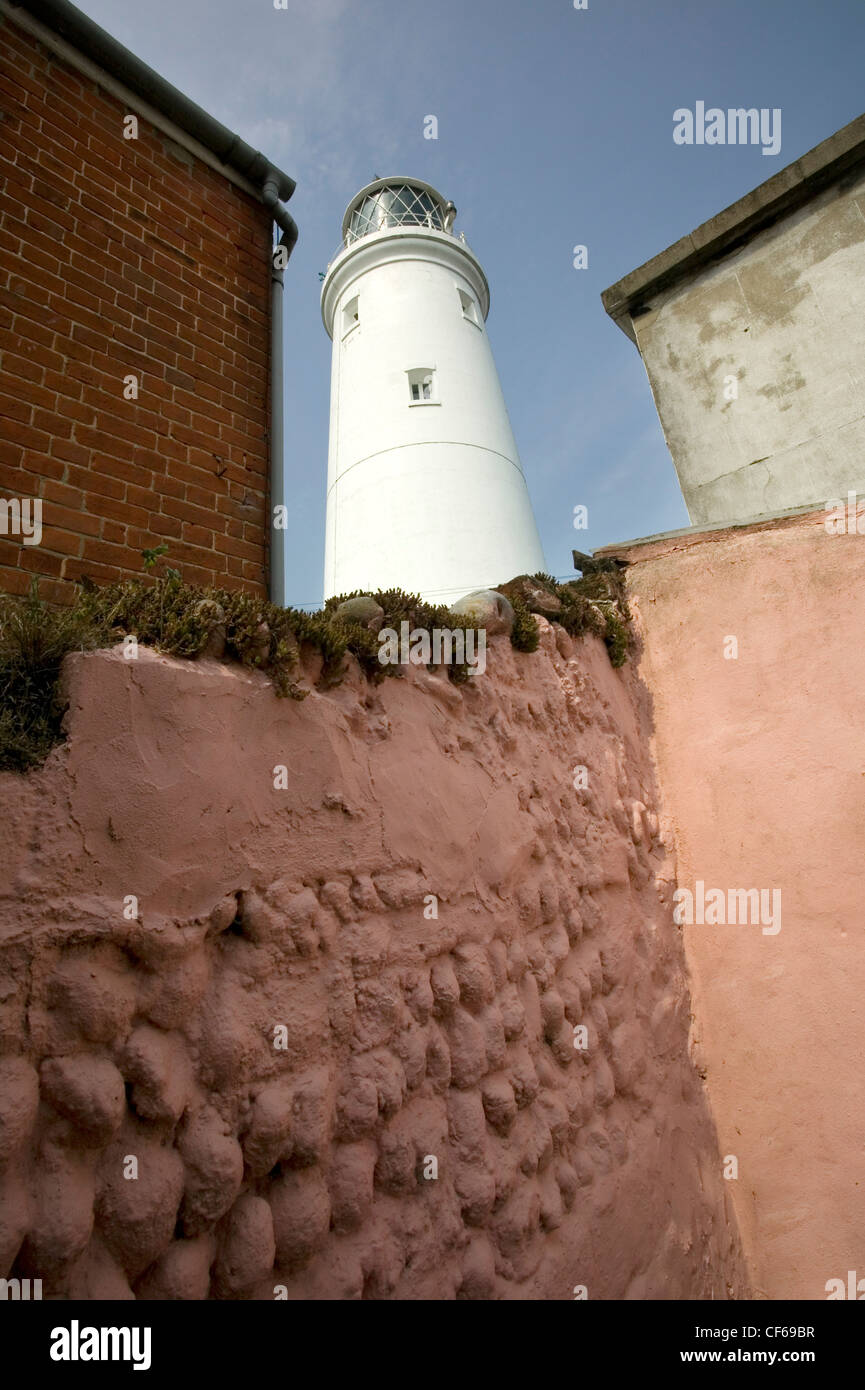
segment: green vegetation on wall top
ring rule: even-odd
[[[267,672],[278,696],[302,699],[307,692],[296,685],[303,646],[322,655],[321,687],[339,682],[347,653],[354,655],[370,681],[401,674],[399,666],[380,664],[377,634],[360,623],[335,616],[338,605],[355,594],[330,598],[320,613],[278,607],[249,593],[187,585],[175,569],[164,573],[99,587],[84,579],[71,606],[56,607],[41,600],[35,579],[26,598],[0,596],[0,769],[22,772],[39,765],[63,736],[64,703],[60,691],[61,664],[67,654],[114,645],[128,635],[169,655],[188,659],[211,653]],[[548,575],[524,576],[503,586],[515,611],[511,644],[523,653],[537,650],[539,633],[532,611],[545,613],[574,636],[591,631],[605,640],[614,667],[625,662],[629,641],[627,605],[620,576],[603,573],[561,585]],[[384,613],[383,626],[397,629],[406,619],[414,629],[467,628],[471,620],[396,589],[372,594]],[[164,552],[162,547],[144,554],[145,569],[152,570]],[[467,679],[466,667],[451,666],[447,673],[457,682]]]

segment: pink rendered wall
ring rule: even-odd
[[[657,827],[657,792],[647,748],[645,697],[630,666],[614,671],[599,639],[572,640],[542,621],[542,648],[530,656],[493,637],[486,673],[464,688],[415,668],[374,688],[353,669],[341,687],[279,702],[264,675],[213,662],[177,662],[142,648],[131,662],[117,649],[69,659],[69,740],[29,777],[0,776],[7,835],[0,958],[0,1270],[45,1280],[45,1295],[93,1298],[369,1298],[572,1299],[578,1285],[593,1299],[746,1297],[749,1290],[704,1089],[688,1052],[689,992],[669,899],[673,868]],[[589,768],[589,788],[574,789],[574,765]],[[588,1048],[574,1049],[574,1026],[587,1027]],[[276,766],[288,768],[285,790],[273,785]],[[125,1180],[129,1155],[138,1160],[138,1179]]]
[[[692,981],[696,1057],[705,1075],[724,1155],[738,1156],[738,1178],[729,1182],[756,1290],[766,1298],[827,1298],[826,1282],[855,1270],[865,1278],[865,1085],[865,719],[865,536],[827,533],[823,514],[612,549],[630,562],[627,583],[644,645],[640,669],[652,697],[654,744],[666,812],[676,841],[679,886],[782,889],[781,930],[764,934],[762,924],[681,925]],[[723,653],[729,636],[738,639],[738,656],[728,660]]]

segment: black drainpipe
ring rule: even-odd
[[[269,598],[275,605],[286,606],[285,571],[287,534],[284,516],[280,527],[275,525],[275,506],[287,506],[284,459],[283,338],[284,267],[298,239],[298,227],[279,199],[277,178],[269,173],[262,189],[262,198],[282,233],[271,257],[271,340],[270,363],[270,537]]]

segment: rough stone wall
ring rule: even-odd
[[[644,698],[630,667],[614,672],[597,638],[574,642],[542,621],[542,649],[528,656],[493,638],[486,673],[464,688],[421,669],[371,688],[354,668],[343,685],[296,702],[275,700],[264,675],[208,661],[183,664],[142,649],[136,662],[113,650],[69,659],[70,740],[29,778],[0,777],[9,834],[0,952],[1,1272],[43,1278],[46,1294],[95,1298],[274,1298],[281,1285],[292,1298],[572,1298],[578,1285],[592,1298],[723,1298],[748,1292],[703,1087],[688,1053],[689,993],[670,902],[673,865],[659,833],[657,796],[647,751]],[[588,788],[574,789],[576,766],[588,768]],[[277,766],[287,768],[286,790],[273,785]],[[587,1049],[574,1048],[578,1027],[587,1028]]]

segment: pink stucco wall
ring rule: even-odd
[[[678,882],[681,887],[781,889],[781,929],[764,933],[762,924],[681,925],[692,981],[695,1051],[707,1082],[724,1154],[738,1157],[738,1178],[728,1180],[758,1296],[825,1299],[828,1279],[865,1276],[865,950],[865,729],[865,536],[827,534],[822,513],[742,528],[676,537],[614,550],[629,561],[628,584],[643,643],[640,671],[652,698],[653,738],[665,806],[678,853]],[[737,638],[737,657],[724,655],[730,637]]]
[[[750,1292],[704,1089],[688,1051],[689,992],[669,895],[674,870],[657,822],[657,791],[647,749],[645,698],[631,665],[615,671],[596,636],[577,643],[542,621],[541,649],[528,655],[493,637],[486,673],[462,688],[420,669],[372,687],[352,664],[342,685],[278,701],[265,674],[211,661],[178,662],[143,648],[134,662],[117,649],[68,659],[69,738],[29,777],[0,776],[7,836],[0,946],[0,1276],[42,1277],[46,1296],[97,1299],[525,1299],[726,1299]],[[589,787],[575,788],[575,764],[589,769]]]

